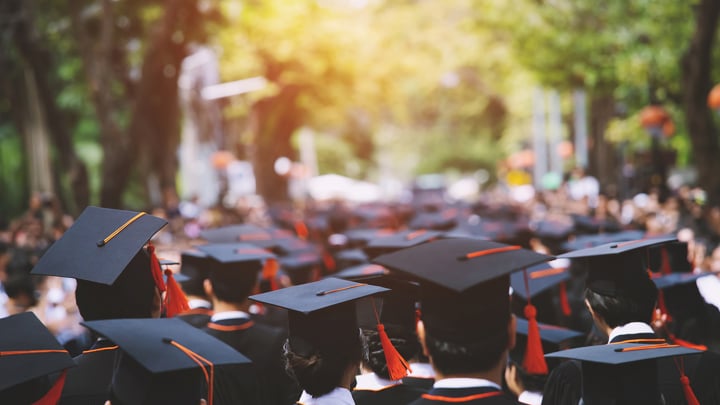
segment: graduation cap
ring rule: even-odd
[[[249,299],[262,303],[288,309],[289,342],[293,351],[303,356],[310,356],[317,352],[329,355],[342,355],[348,347],[359,339],[356,301],[389,290],[383,287],[329,277],[322,280],[253,296]],[[383,348],[388,357],[388,366],[391,376],[399,374],[405,375],[409,367],[396,351],[385,334]],[[379,324],[378,329],[383,342],[384,328]]]
[[[494,338],[505,332],[510,318],[508,293],[511,273],[552,259],[552,257],[514,246],[490,241],[471,239],[443,239],[422,244],[377,257],[373,262],[420,280],[422,287],[421,298],[422,316],[429,334],[437,338],[453,342],[465,343]],[[542,357],[539,336],[536,328],[532,328],[526,368],[532,372],[547,373],[547,368]],[[525,315],[536,324],[536,309],[528,304]]]
[[[388,274],[389,270],[382,266],[375,264],[366,263],[368,264],[363,264],[346,268],[332,275],[334,277],[349,280],[353,280],[358,281],[367,278],[374,278],[378,276]]]
[[[582,402],[587,405],[608,404],[650,404],[661,403],[658,384],[656,359],[703,353],[700,351],[666,343],[654,344],[640,344],[627,343],[601,345],[565,350],[545,355],[549,358],[558,358],[579,360],[582,365]],[[688,404],[699,404],[690,386],[689,380],[680,369],[681,381]]]
[[[64,235],[45,252],[33,270],[32,274],[48,275],[74,278],[107,285],[112,285],[134,258],[148,242],[154,234],[167,224],[166,220],[143,213],[90,206],[86,208]]]
[[[26,312],[0,319],[0,354],[0,403],[15,404],[30,403],[44,405],[56,404],[62,391],[65,379],[65,370],[76,365],[70,355],[58,342],[52,334],[32,312]],[[58,372],[62,373],[54,384],[50,383],[49,375]]]
[[[212,403],[214,373],[216,367],[250,365],[249,359],[223,342],[177,318],[163,319],[120,319],[84,322],[82,324],[96,333],[109,339],[119,346],[122,351],[122,356],[114,372],[111,391],[112,396],[124,404],[151,404],[164,403],[196,405],[199,401],[203,392],[203,384],[207,384],[208,396],[208,403]]]
[[[413,217],[413,218],[408,225],[409,228],[416,230],[428,229],[441,230],[448,230],[454,227],[457,223],[456,213],[452,211],[446,211],[442,212],[422,212]]]
[[[261,278],[273,285],[278,270],[278,266],[275,254],[247,243],[224,243],[218,244],[201,245],[196,248],[205,253],[214,260],[208,263],[209,276],[215,288],[225,288],[237,290],[235,296],[239,299],[245,296],[244,291],[252,288],[257,280],[257,273],[262,270]]]
[[[649,267],[651,271],[663,274],[678,273],[688,273],[693,271],[693,267],[688,258],[688,246],[687,242],[671,242],[664,245],[649,247]]]
[[[707,276],[713,275],[713,273],[670,273],[672,274],[663,275],[651,276],[651,279],[655,284],[658,289],[667,289],[695,282],[698,279]]]
[[[200,233],[201,237],[211,243],[233,243],[242,242],[249,243],[255,241],[266,241],[273,240],[274,238],[270,231],[264,228],[250,224],[240,224],[205,230]]]
[[[562,248],[566,251],[571,251],[589,248],[598,246],[614,242],[624,242],[643,239],[645,232],[638,230],[627,230],[621,232],[584,235],[578,235],[571,240],[563,243]]]
[[[346,249],[338,252],[333,255],[337,268],[341,269],[365,263],[369,261],[368,255],[364,251],[360,249]]]
[[[180,265],[180,263],[174,260],[166,259],[159,259],[159,265],[166,268],[169,266],[173,266]],[[181,273],[177,273],[173,272],[173,276],[178,283],[181,283],[189,280],[190,277]],[[167,284],[167,279],[168,275],[164,273],[164,279]]]
[[[171,272],[166,272],[168,283],[163,280],[161,267],[152,244],[148,244],[149,259],[143,259],[144,255],[143,248],[158,231],[168,223],[164,220],[145,213],[95,207],[86,208],[63,236],[51,246],[41,258],[31,273],[72,278],[112,286],[121,276],[125,275],[125,282],[131,286],[136,283],[141,283],[149,272],[159,292],[166,292],[163,305],[169,317],[188,309],[187,300],[174,279]]]
[[[372,258],[384,253],[389,253],[401,249],[406,248],[430,241],[441,236],[443,232],[422,229],[399,232],[393,235],[376,238],[369,241],[363,249],[368,256]]]
[[[568,300],[566,286],[565,282],[571,278],[568,267],[555,263],[568,261],[560,259],[555,261],[538,264],[528,268],[524,272],[517,272],[510,275],[511,285],[514,294],[529,302],[531,298],[544,292],[555,286],[559,286],[560,304],[563,313],[566,317],[571,315],[571,309]]]
[[[196,249],[186,250],[181,252],[181,261],[180,274],[188,278],[185,280],[181,280],[176,276],[183,289],[187,294],[201,297],[205,297],[205,293],[203,284],[205,279],[209,277],[209,268],[213,259],[205,253]]]
[[[369,241],[380,237],[393,235],[394,231],[390,229],[380,228],[382,229],[362,229],[358,228],[345,231],[344,234],[347,238],[349,243],[354,246],[365,246]]]
[[[322,258],[318,254],[313,251],[309,251],[303,253],[282,257],[278,260],[281,269],[290,277],[292,284],[296,285],[305,283],[310,281],[314,269],[322,262]]]
[[[661,237],[636,240],[625,242],[615,242],[563,254],[559,258],[582,259],[586,262],[588,269],[588,276],[586,282],[586,287],[599,294],[609,296],[628,296],[648,294],[652,296],[650,301],[655,302],[656,290],[647,273],[647,248],[677,240],[670,237]]]

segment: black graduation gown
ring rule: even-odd
[[[210,322],[213,310],[208,308],[198,307],[177,315],[176,317],[188,323],[197,328],[203,328]]]
[[[404,377],[402,380],[404,385],[411,386],[419,389],[425,392],[431,390],[436,379],[432,378],[412,377]]]
[[[720,403],[720,356],[714,353],[708,352],[699,355],[682,356],[685,373],[690,379],[693,391],[701,404]],[[549,376],[544,392],[542,404],[557,405],[577,405],[582,395],[582,369],[579,361],[567,361],[557,366]],[[666,405],[685,405],[686,402],[680,381],[680,374],[674,359],[666,358],[657,360],[659,389],[663,396]],[[635,334],[621,335],[612,339],[610,343],[618,343],[632,341],[638,343],[657,343],[658,337],[654,334]]]
[[[104,405],[109,396],[110,388],[116,357],[119,352],[115,344],[107,340],[98,340],[91,348],[75,358],[77,366],[68,370],[59,405]]]
[[[353,390],[352,395],[356,405],[390,405],[407,404],[418,398],[427,391],[416,387],[403,384],[397,384],[377,390]]]
[[[428,393],[422,394],[420,398],[410,403],[410,405],[450,404],[457,403],[461,403],[464,405],[515,405],[519,403],[503,392],[491,387],[470,387],[468,388],[433,388]]]
[[[283,359],[283,346],[287,335],[282,331],[266,325],[258,324],[248,318],[235,318],[208,323],[204,330],[211,335],[221,340],[252,360],[256,381],[248,381],[246,373],[239,373],[224,371],[216,372],[215,399],[215,405],[231,405],[240,404],[285,405],[296,402],[302,391],[295,382],[285,371]],[[247,399],[250,397],[260,398],[256,402]]]

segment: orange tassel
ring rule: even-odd
[[[309,231],[306,225],[301,221],[296,221],[294,224],[295,230],[298,237],[306,241],[309,235]]]
[[[277,274],[279,267],[277,260],[272,258],[268,258],[265,262],[264,266],[263,266],[261,278],[268,281],[270,285],[271,290],[273,291],[278,289],[277,280]]]
[[[707,351],[708,349],[706,345],[696,344],[676,337],[672,334],[669,334],[670,339],[676,344],[683,347],[693,349],[704,351]]]
[[[323,251],[322,258],[325,267],[329,272],[334,273],[336,269],[336,264],[334,259],[330,253],[326,251]]]
[[[160,292],[165,292],[166,288],[165,283],[163,279],[163,273],[158,259],[155,253],[155,248],[152,243],[148,243],[147,249],[150,256],[151,273],[154,281],[156,285]]]
[[[540,334],[538,323],[536,318],[537,314],[537,309],[531,304],[525,305],[524,313],[528,321],[527,345],[523,362],[523,366],[528,373],[538,375],[543,375],[548,374],[548,367],[546,362],[544,356]]]
[[[165,297],[164,305],[166,310],[166,317],[170,318],[187,311],[191,309],[190,308],[186,297],[180,286],[174,278],[173,272],[169,269],[164,271],[167,276],[167,291]]]
[[[52,387],[43,397],[36,401],[31,404],[33,405],[55,405],[58,403],[62,393],[65,382],[66,376],[67,371],[66,370],[61,373],[59,377]]]
[[[570,316],[572,313],[569,303],[566,288],[567,290],[566,283],[561,281],[560,286],[560,292],[559,290],[560,301],[562,313],[566,316]]]
[[[669,256],[667,250],[663,247],[661,250],[661,267],[660,272],[664,275],[670,274],[672,270],[671,268]]]
[[[689,378],[683,373],[680,379],[681,381],[682,387],[686,401],[688,405],[700,405],[700,404],[691,387],[690,384]]]
[[[407,362],[392,344],[388,336],[382,323],[378,323],[377,328],[381,344],[385,355],[388,372],[391,380],[398,380],[408,375],[408,371],[411,371],[409,364]]]

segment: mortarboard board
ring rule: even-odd
[[[613,242],[624,242],[642,239],[644,236],[644,232],[639,230],[627,230],[621,232],[584,235],[578,235],[571,240],[563,243],[562,248],[566,251],[571,251],[589,248]]]
[[[394,231],[390,229],[380,228],[382,229],[363,229],[359,228],[345,231],[344,234],[347,238],[350,245],[355,246],[365,246],[369,241],[380,237],[393,235]]]
[[[212,395],[212,382],[208,380],[212,378],[215,367],[249,365],[249,359],[231,347],[219,340],[177,318],[163,319],[120,319],[84,322],[82,324],[93,331],[111,340],[121,348],[122,356],[115,370],[112,383],[112,396],[124,404],[149,404],[164,403],[196,405],[202,395],[203,383],[208,383],[208,398]],[[202,377],[208,371],[208,379]]]
[[[362,249],[345,249],[341,250],[333,255],[337,268],[342,269],[349,267],[366,263],[370,260],[367,255]]]
[[[624,343],[626,344],[612,344],[584,347],[560,351],[546,355],[547,358],[558,358],[580,360],[582,370],[582,402],[587,405],[610,404],[654,404],[661,403],[656,360],[671,357],[703,353],[701,351],[675,345],[661,344],[641,345],[643,344]],[[694,394],[686,392],[686,397]]]
[[[614,242],[594,247],[566,253],[558,257],[570,259],[583,259],[587,265],[588,271],[586,286],[593,291],[599,294],[611,296],[643,294],[656,294],[654,285],[650,282],[647,272],[647,248],[653,246],[675,241],[675,238],[661,237],[622,242]]]
[[[584,336],[584,333],[577,331],[553,325],[538,323],[541,338],[543,342],[550,343],[557,346],[564,342],[572,340]],[[528,326],[529,324],[527,320],[519,317],[516,318],[517,326],[517,333],[526,336],[528,335]]]
[[[573,220],[576,232],[581,233],[615,232],[620,231],[620,225],[614,221],[606,219],[599,219],[589,216],[575,214],[571,216]]]
[[[86,208],[73,224],[59,240],[55,242],[41,258],[33,270],[33,274],[49,275],[74,278],[108,285],[112,285],[154,234],[168,223],[163,219],[142,213],[95,207]]]
[[[205,230],[199,235],[210,243],[227,243],[246,242],[270,240],[274,239],[270,231],[258,226],[249,224],[240,224]]]
[[[688,246],[687,242],[673,242],[649,248],[649,267],[651,271],[664,274],[675,273],[685,273],[693,271],[692,265],[688,259]]]
[[[425,212],[417,214],[409,223],[408,227],[415,230],[429,229],[440,230],[451,230],[457,223],[456,211],[447,210],[443,212]]]
[[[388,290],[386,288],[334,278],[327,278],[316,282],[294,286],[271,292],[250,296],[250,300],[287,309],[289,326],[290,343],[294,351],[308,355],[308,351],[319,350],[323,351],[343,350],[343,343],[358,338],[358,328],[354,301]]]
[[[387,274],[389,271],[385,267],[375,264],[368,263],[346,268],[338,272],[333,274],[333,277],[349,280],[353,280],[358,281],[367,278],[373,278],[378,276]]]
[[[658,289],[666,289],[675,287],[694,282],[701,277],[710,276],[714,273],[670,273],[672,274],[654,276],[650,277],[655,284]]]
[[[312,280],[311,279],[313,271],[322,261],[321,257],[313,251],[307,251],[307,252],[281,257],[278,261],[281,269],[290,277],[291,283],[295,285],[305,283]]]
[[[62,347],[51,333],[31,311],[0,319],[0,356],[0,403],[9,404],[33,403],[41,397],[50,402],[36,402],[40,404],[52,402],[52,396],[56,402],[64,384],[64,374],[59,378],[53,387],[46,376],[76,366],[69,353]]]
[[[197,249],[203,252],[216,261],[223,264],[231,264],[249,262],[262,262],[263,260],[275,258],[274,254],[268,251],[246,243],[218,243],[198,246]]]
[[[375,238],[369,241],[363,249],[368,256],[372,258],[382,254],[413,246],[433,240],[441,236],[442,232],[420,229],[418,230],[403,231],[393,235]]]

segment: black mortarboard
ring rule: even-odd
[[[358,228],[345,231],[344,234],[347,238],[350,245],[355,246],[365,246],[369,241],[380,237],[389,236],[395,232],[390,229],[362,229]]]
[[[46,376],[76,366],[70,355],[58,342],[52,334],[32,312],[26,312],[0,319],[0,376],[0,403],[7,404],[33,403],[46,393],[51,386],[50,381]],[[63,390],[61,385],[58,390]]]
[[[109,339],[119,346],[123,353],[114,373],[112,384],[112,397],[122,404],[155,404],[164,403],[196,405],[203,394],[203,387],[207,382],[204,378],[198,362],[206,369],[234,365],[250,364],[249,359],[221,341],[177,318],[165,318],[163,319],[123,319],[83,322],[84,326]],[[252,374],[248,367],[248,375]]]
[[[400,232],[393,235],[376,238],[369,241],[363,249],[369,257],[373,258],[381,254],[388,253],[401,249],[406,248],[430,241],[441,236],[442,232],[420,229]]]
[[[562,247],[565,251],[571,251],[589,248],[598,246],[614,242],[624,242],[642,239],[644,236],[644,232],[639,230],[628,230],[620,232],[584,235],[578,235],[573,239],[563,244]]]
[[[251,296],[251,300],[283,308],[290,310],[288,315],[290,344],[293,350],[303,355],[310,355],[314,350],[327,351],[347,350],[346,342],[356,340],[359,332],[354,301],[388,290],[386,288],[334,278],[327,278],[322,280],[262,294]]]
[[[567,267],[554,267],[549,263],[542,263],[527,268],[524,275],[522,271],[514,273],[510,276],[512,292],[527,301],[529,297],[533,297],[571,278]],[[529,290],[527,290],[525,282],[526,278]]]
[[[313,251],[305,251],[307,252],[282,257],[278,260],[280,267],[291,279],[291,283],[295,285],[305,283],[312,280],[311,279],[313,271],[322,261],[321,257]]]
[[[270,231],[258,226],[250,224],[240,224],[221,227],[220,228],[208,229],[201,232],[200,236],[210,243],[229,243],[244,242],[248,243],[254,241],[270,240],[274,239]]]
[[[361,280],[365,278],[373,278],[378,276],[387,274],[389,271],[385,267],[375,264],[371,264],[363,264],[346,268],[334,274],[333,277],[349,280]]]
[[[426,212],[420,213],[413,217],[413,218],[408,225],[409,228],[417,230],[425,229],[444,230],[448,230],[454,227],[457,223],[457,219],[456,212],[447,210],[443,212]]]
[[[581,233],[616,232],[620,230],[619,224],[615,221],[607,219],[600,219],[583,215],[571,215],[573,219],[576,232]]]
[[[672,242],[665,244],[649,248],[649,267],[651,271],[664,274],[673,273],[685,273],[693,271],[692,265],[688,259],[688,242]]]
[[[197,246],[197,248],[218,262],[225,264],[230,264],[248,262],[261,262],[267,259],[275,258],[274,254],[268,251],[246,243],[220,243],[216,244],[212,244]]]
[[[579,360],[582,364],[582,402],[587,405],[610,404],[661,404],[656,360],[668,357],[681,356],[701,353],[701,351],[673,345],[644,345],[627,343],[625,344],[612,344],[584,347],[556,352],[546,355],[547,358],[559,358]]]
[[[661,275],[650,277],[655,284],[658,289],[666,289],[694,282],[698,279],[702,277],[714,275],[711,273],[672,273],[667,275]]]
[[[394,270],[416,277],[423,281],[432,283],[459,293],[467,290],[479,284],[552,259],[552,257],[514,246],[485,240],[456,238],[451,239],[438,240],[404,249],[375,258],[373,262]]]
[[[647,274],[647,247],[673,242],[676,238],[663,237],[621,242],[615,242],[594,247],[571,252],[559,256],[560,258],[577,259],[583,259],[587,265],[588,271],[586,286],[596,293],[609,296],[643,294],[656,294]]]
[[[346,249],[338,252],[333,255],[337,269],[342,269],[361,264],[366,263],[369,261],[367,254],[360,249]]]
[[[86,208],[64,235],[50,247],[41,258],[33,270],[33,274],[49,275],[74,278],[108,285],[112,285],[149,240],[157,232],[168,222],[164,220],[144,213],[95,207]]]
[[[547,342],[557,346],[564,342],[584,336],[584,333],[562,327],[541,323],[537,323],[540,331],[540,336],[543,342]],[[517,333],[522,335],[527,336],[528,332],[528,320],[518,317],[516,318],[517,326]],[[522,347],[520,344],[515,347]]]

